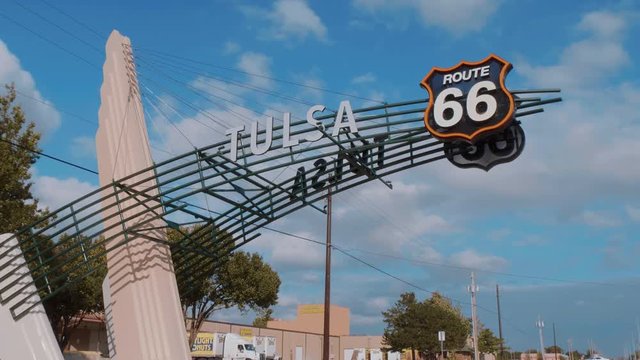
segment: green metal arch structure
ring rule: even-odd
[[[249,134],[240,135],[237,160],[230,160],[228,139],[166,160],[100,188],[50,213],[46,217],[14,234],[19,243],[6,248],[0,255],[0,283],[9,278],[8,266],[19,260],[9,252],[18,247],[22,248],[27,264],[38,264],[31,270],[33,281],[25,281],[26,275],[21,275],[0,289],[0,302],[4,305],[13,300],[11,311],[16,321],[37,305],[26,301],[33,296],[33,285],[44,301],[97,270],[89,266],[90,261],[129,242],[129,235],[159,242],[167,240],[147,235],[152,221],[162,219],[168,228],[197,223],[205,225],[176,243],[170,244],[172,253],[184,252],[183,260],[173,263],[178,282],[212,264],[188,261],[198,254],[210,257],[216,265],[221,252],[228,253],[260,236],[259,230],[274,221],[304,207],[312,207],[321,213],[325,210],[315,204],[324,199],[330,185],[333,193],[341,192],[364,183],[378,180],[391,187],[384,177],[404,170],[444,159],[443,144],[425,130],[423,115],[428,98],[354,110],[359,132],[354,134],[344,132],[333,138],[324,129],[311,127],[305,120],[292,121],[291,136],[299,136],[318,129],[325,135],[317,142],[302,142],[295,148],[282,149],[282,125],[273,127],[273,144],[265,155],[250,154]],[[542,105],[557,101],[561,98],[520,97],[517,101],[516,118],[542,112]],[[53,265],[54,258],[75,250],[80,261],[73,268],[62,271],[61,264]],[[157,185],[150,187],[143,186],[150,178],[133,180],[151,169]],[[515,94],[554,93],[560,90],[524,90],[511,92]],[[39,247],[38,237],[54,238],[53,244],[47,248]],[[146,209],[127,218],[122,217],[126,211],[140,205]],[[290,166],[297,166],[295,175],[279,179]],[[123,239],[99,252],[91,251],[118,238]],[[115,218],[119,222],[106,228],[103,223],[107,218]],[[334,118],[334,113],[315,117],[321,121]],[[50,257],[43,256],[61,245],[63,249]],[[75,276],[71,273],[83,266],[83,273]],[[96,240],[90,243],[84,242],[87,238]],[[135,226],[126,225],[135,219]],[[465,152],[464,145],[456,151]],[[207,206],[199,205],[202,198]],[[258,136],[265,137],[263,129]],[[7,245],[12,238],[0,244]]]

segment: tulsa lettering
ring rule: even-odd
[[[323,123],[313,117],[317,112],[322,112],[327,108],[323,105],[314,105],[308,109],[306,116],[307,123],[316,129],[307,133],[306,136],[298,138],[291,135],[291,114],[287,112],[283,116],[282,139],[282,149],[296,146],[303,142],[308,141],[314,142],[319,140],[324,136],[323,131],[326,131]],[[347,129],[351,133],[358,133],[357,125],[350,102],[345,100],[341,102],[335,116],[332,132],[330,136],[337,137],[342,129]],[[273,146],[273,116],[268,116],[265,122],[265,131],[264,142],[258,146],[258,121],[254,121],[251,125],[250,144],[251,153],[255,155],[260,155],[265,153]],[[233,128],[226,130],[226,135],[230,135],[230,160],[237,161],[238,140],[245,128],[243,124],[243,126]]]

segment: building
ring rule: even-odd
[[[324,305],[320,304],[306,304],[297,306],[297,315],[295,319],[291,320],[275,320],[269,321],[267,327],[269,328],[293,331],[315,333],[323,333],[324,329]],[[339,336],[350,335],[350,309],[335,305],[330,305],[330,335]]]
[[[199,332],[220,333],[235,333],[245,337],[260,336],[273,336],[276,340],[276,351],[282,356],[282,360],[321,360],[322,352],[324,317],[324,305],[311,304],[297,306],[297,315],[295,319],[269,321],[266,328],[259,328],[248,325],[216,321],[205,321]],[[350,336],[350,312],[349,308],[331,305],[329,359],[340,360],[351,360],[351,358],[345,359],[345,354],[352,354],[354,349],[366,353],[368,349],[382,349],[382,335],[362,336]],[[77,352],[92,352],[97,355],[101,353],[106,356],[107,350],[106,328],[102,318],[97,316],[86,319],[71,335],[68,351]]]

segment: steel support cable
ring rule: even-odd
[[[193,109],[198,112],[207,115],[207,114],[217,119],[214,115],[209,113],[208,111],[189,103],[185,100],[184,100],[180,98],[178,99],[182,102],[186,104]],[[180,117],[184,118],[184,116],[178,113],[178,112],[175,108],[168,104],[165,104],[169,107],[171,107],[174,112]],[[204,124],[195,118],[191,118],[195,121],[205,126]],[[242,115],[242,120],[246,120],[250,121],[252,120],[247,118],[243,116]],[[215,129],[211,128],[213,130],[222,135],[223,134],[219,131]],[[263,134],[264,130],[258,132],[258,134]],[[245,109],[247,109],[257,113],[257,112],[248,108]],[[210,102],[210,99],[206,99],[209,100]],[[236,112],[231,111],[234,113]]]
[[[262,87],[245,83],[240,81],[218,76],[204,74],[197,71],[187,69],[171,63],[155,62],[153,60],[146,58],[149,61],[157,65],[162,65],[188,72],[198,75],[204,78],[216,80],[224,83],[242,88],[251,90],[279,98],[302,104],[302,105],[311,106],[316,105],[305,100],[287,95]]]
[[[191,141],[168,116],[159,108],[151,101],[145,93],[143,93],[143,97],[152,108],[159,114],[168,121],[181,136],[190,144],[192,148],[196,148],[196,147]]]
[[[123,135],[127,125],[127,121],[129,109],[133,105],[131,101],[132,93],[130,88],[129,90],[127,99],[127,103],[125,105],[125,111],[123,116],[122,123],[119,133],[118,142],[115,156],[115,160],[113,166],[110,178],[113,179],[115,174],[116,167],[118,162],[119,153]]]
[[[247,100],[247,96],[242,96],[222,87],[215,85],[210,81],[202,86],[207,88],[199,89],[192,85],[186,80],[178,79],[174,77],[175,81],[179,82],[185,86],[193,88],[200,92],[203,92],[208,95],[219,99],[230,104],[246,109],[252,112],[257,116],[262,116],[265,114],[257,110],[246,105],[244,105],[239,102]],[[249,101],[266,109],[281,113],[288,112],[283,110],[276,108],[269,104],[258,101],[254,98],[249,100]],[[215,94],[211,89],[213,89],[225,94],[228,94],[229,98],[219,95]],[[159,72],[166,74],[166,72],[161,70],[157,67],[152,65]],[[228,98],[238,99],[239,101],[235,101]]]
[[[138,50],[150,53],[159,57],[177,59],[224,70],[240,73],[247,75],[254,76],[287,84],[320,91],[330,93],[335,95],[339,95],[382,104],[385,103],[378,100],[347,93],[310,85],[287,80],[280,79],[262,74],[254,73],[236,69],[234,68],[221,66],[187,58],[150,49],[140,48],[135,48]]]
[[[254,120],[249,118],[244,115],[237,112],[225,105],[219,104],[212,101],[211,98],[201,94],[203,90],[196,87],[186,82],[182,81],[163,71],[158,69],[154,66],[145,61],[138,58],[138,60],[148,64],[149,68],[153,69],[163,76],[171,80],[176,83],[181,85],[187,88],[199,97],[217,106],[221,106],[229,112],[239,118],[251,123]],[[233,101],[212,93],[207,92],[207,94],[214,97],[246,110],[248,110],[258,116],[264,116],[264,115],[253,109],[245,106]]]
[[[69,112],[59,108],[46,101],[28,95],[24,92],[14,88],[15,92],[21,96],[49,107],[54,109],[59,112],[69,115],[78,119],[79,120],[95,125],[98,125],[97,121],[93,121],[89,120],[86,118],[81,116],[74,113]]]
[[[267,93],[269,95],[281,98],[308,106],[312,104],[297,98],[294,98],[282,93],[233,80],[227,80],[223,78],[216,78],[205,75],[198,72],[177,68],[178,69],[188,73],[195,74],[203,78],[213,80],[263,93]],[[244,108],[253,112],[259,116],[263,116],[264,114],[238,103],[204,90],[208,94],[235,105]],[[206,86],[216,89],[240,99],[245,99],[245,98],[224,88],[207,83]],[[252,102],[267,109],[282,113],[289,112],[281,109],[275,108],[272,105],[263,103],[253,99]],[[158,65],[158,63],[154,63],[153,60],[146,59],[143,61],[157,69],[159,68],[153,65]],[[159,66],[167,66],[176,68],[176,64],[159,63]],[[177,79],[175,80],[188,86],[193,86],[184,81]],[[329,110],[335,112],[333,109],[327,108]],[[141,59],[138,55],[137,59]],[[293,115],[292,118],[296,118]]]
[[[101,70],[101,68],[85,58],[62,46],[57,42],[50,39],[42,35],[19,22],[10,17],[4,13],[0,12],[0,16],[8,20],[16,25],[20,27],[44,41],[56,47],[64,52],[94,68],[94,69]]]
[[[106,37],[97,32],[97,31],[85,23],[80,21],[76,18],[67,13],[49,2],[44,0],[39,0],[43,3],[69,18],[73,21],[86,29],[90,32],[97,36],[100,40],[106,40]]]
[[[67,30],[61,26],[45,17],[40,14],[34,10],[26,6],[22,3],[16,0],[13,0],[14,3],[26,11],[36,16],[47,23],[55,27],[63,32],[69,36],[79,41],[83,44],[87,46],[96,52],[102,55],[103,51],[94,45],[77,36],[77,35]]]
[[[201,109],[194,105],[189,102],[173,92],[163,89],[170,95],[193,110],[197,112],[197,114],[202,114],[216,124],[225,129],[229,126],[225,124],[223,120],[205,110]],[[148,87],[146,85],[142,84],[143,87],[166,106],[172,109],[179,117],[183,118],[173,106],[167,103],[163,100],[157,95]],[[223,135],[223,131],[205,124],[194,117],[190,117],[195,121],[217,133]],[[154,81],[143,75],[140,75],[140,78],[147,80],[151,82],[156,83]]]

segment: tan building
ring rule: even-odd
[[[324,310],[323,305],[298,305],[296,318],[291,320],[280,320],[268,321],[268,328],[259,328],[241,324],[212,321],[205,321],[199,332],[218,333],[233,333],[248,337],[257,336],[273,336],[276,340],[276,350],[283,360],[321,360],[322,354]],[[337,360],[352,360],[351,358],[345,359],[345,354],[351,354],[354,349],[366,352],[370,349],[382,349],[382,336],[350,336],[350,312],[348,308],[332,305],[331,309],[330,330],[330,359]],[[68,351],[91,351],[106,354],[107,349],[105,325],[99,317],[90,321],[83,322],[77,330],[72,333]]]
[[[314,333],[323,333],[324,329],[324,305],[320,304],[306,304],[297,306],[297,317],[292,320],[277,320],[269,321],[267,325],[268,328]],[[339,336],[350,335],[350,312],[349,308],[334,305],[330,305],[330,335]]]

